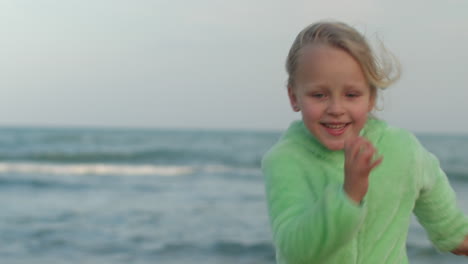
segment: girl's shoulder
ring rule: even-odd
[[[265,163],[269,162],[273,163],[281,161],[287,160],[291,161],[300,159],[302,148],[301,144],[294,138],[287,137],[287,131],[263,156],[262,163]]]
[[[388,123],[382,120],[376,119],[370,119],[367,123],[362,132],[362,135],[370,140],[376,147],[380,147],[391,146],[392,148],[399,147],[406,147],[404,148],[419,146],[420,144],[418,140],[415,135],[411,132],[405,129],[389,125]]]
[[[323,161],[331,162],[334,163],[343,161],[343,151],[330,151],[324,146],[308,131],[303,122],[301,120],[292,122],[288,129],[283,134],[278,141],[270,149],[264,156],[262,163],[271,164],[278,162],[285,162],[297,165],[298,166],[307,167],[311,164],[319,164]]]

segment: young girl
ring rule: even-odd
[[[412,134],[404,130],[392,127],[370,115],[375,105],[378,90],[386,87],[394,81],[389,61],[377,61],[364,37],[354,29],[342,23],[334,22],[309,25],[298,35],[291,48],[287,59],[288,83],[288,93],[293,110],[302,113],[302,120],[293,122],[281,138],[263,158],[262,167],[265,177],[269,215],[276,252],[277,263],[299,264],[328,263],[346,264],[407,263],[406,242],[411,213],[414,212],[438,250],[468,256],[468,220],[456,206],[455,195],[436,158],[424,148]]]

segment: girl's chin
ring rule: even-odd
[[[344,140],[340,140],[336,142],[322,142],[323,145],[328,149],[334,151],[336,151],[344,149]]]

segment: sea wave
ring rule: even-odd
[[[71,175],[146,175],[169,176],[179,176],[191,174],[196,172],[209,173],[222,173],[235,172],[239,174],[248,174],[258,172],[258,169],[246,168],[238,168],[221,165],[183,166],[171,166],[143,164],[130,165],[116,164],[106,164],[100,163],[90,164],[86,163],[80,164],[68,164],[46,163],[18,162],[0,162],[0,174],[14,173],[35,174]]]
[[[82,175],[149,175],[170,176],[185,175],[193,172],[195,168],[188,166],[167,166],[145,165],[130,165],[108,164],[55,164],[33,163],[17,163],[11,162],[9,163],[0,163],[0,173],[28,173],[51,174]]]
[[[450,170],[446,171],[447,177],[451,180],[461,181],[464,182],[468,181],[468,172],[465,170],[461,170],[457,169],[459,170]]]
[[[184,242],[168,243],[160,247],[158,251],[159,254],[170,254],[175,252],[188,251],[200,251],[209,252],[214,255],[235,256],[257,255],[261,255],[274,259],[274,249],[272,243],[267,241],[263,242],[257,242],[249,243],[237,241],[217,241],[209,245],[203,245],[199,243]]]
[[[97,162],[104,163],[142,163],[165,164],[182,164],[186,163],[197,164],[214,163],[232,166],[243,166],[256,167],[260,166],[261,154],[246,154],[232,153],[228,151],[214,151],[186,149],[114,149],[113,148],[98,150],[94,149],[82,150],[45,149],[33,150],[0,152],[0,160],[12,162],[37,162],[60,163],[93,163]]]
[[[239,256],[237,255],[259,254],[268,255],[274,258],[274,249],[272,243],[268,242],[247,243],[235,241],[217,241],[213,246],[213,250],[218,253],[224,255],[234,255]]]

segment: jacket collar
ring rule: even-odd
[[[310,131],[306,127],[302,120],[298,120],[291,123],[290,127],[282,138],[292,140],[304,146],[309,151],[313,153],[317,156],[325,160],[328,160],[340,167],[344,167],[344,150],[338,150],[336,151],[330,150],[320,143]],[[372,117],[369,117],[365,125],[361,131],[360,135],[368,139],[375,146],[379,141],[386,124],[385,122]]]

